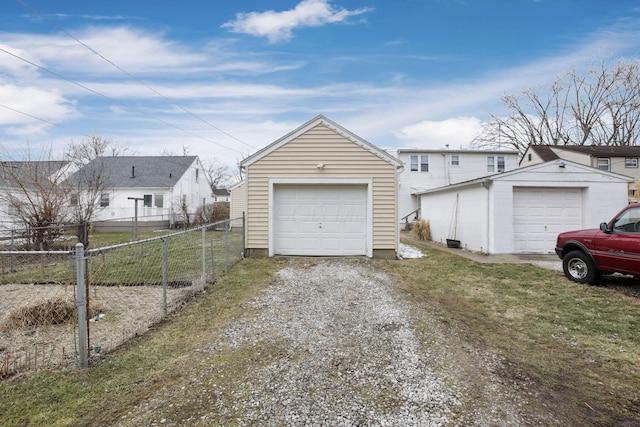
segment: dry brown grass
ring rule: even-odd
[[[425,241],[431,240],[431,233],[429,220],[421,219],[414,223],[412,229],[412,233],[418,240]]]
[[[13,309],[0,325],[0,331],[8,331],[16,329],[24,329],[49,325],[58,325],[72,322],[76,317],[76,311],[75,302],[71,299],[60,297],[54,297],[32,305],[24,306]],[[89,309],[89,316],[93,316],[104,311],[103,308],[99,303],[95,302]]]

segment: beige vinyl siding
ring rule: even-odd
[[[246,183],[242,182],[231,190],[230,193],[231,198],[230,205],[230,218],[237,218],[241,217],[246,210]]]
[[[264,249],[269,248],[268,235],[269,178],[290,178],[311,179],[316,178],[369,179],[373,181],[372,197],[373,205],[373,249],[397,249],[397,224],[396,199],[397,177],[395,166],[367,149],[337,133],[322,123],[293,139],[247,167],[246,174],[248,202],[247,211],[247,248]],[[323,170],[316,167],[319,163],[325,163]]]

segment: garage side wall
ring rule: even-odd
[[[482,252],[487,252],[487,218],[489,214],[487,201],[488,191],[478,183],[476,186],[462,188],[452,191],[421,194],[421,217],[429,222],[433,241],[445,244],[447,239],[459,239],[462,248]]]
[[[302,180],[353,179],[369,179],[372,183],[372,209],[373,233],[372,240],[374,257],[395,257],[398,239],[397,212],[397,176],[395,166],[387,161],[326,126],[321,124],[303,133],[252,164],[246,168],[247,213],[247,254],[252,255],[268,256],[269,246],[269,179],[298,179]],[[323,164],[324,168],[318,168],[318,164]]]
[[[246,210],[246,186],[244,182],[231,189],[230,193],[231,197],[230,208],[230,218],[237,218],[241,217]]]

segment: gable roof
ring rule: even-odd
[[[324,125],[331,129],[342,136],[382,159],[392,164],[398,168],[402,168],[402,162],[385,151],[379,148],[349,131],[322,115],[319,115],[291,132],[241,161],[240,166],[245,167],[249,166],[259,160],[311,129],[319,125]]]
[[[83,176],[89,176],[98,171],[108,177],[109,187],[118,188],[139,188],[143,187],[162,188],[169,188],[174,186],[198,158],[197,156],[116,156],[112,157],[98,157],[78,171],[71,179]]]
[[[536,154],[541,158],[543,162],[545,162],[558,159],[560,157],[552,150],[550,145],[530,145],[525,152],[530,150]],[[523,159],[525,157],[523,154]]]

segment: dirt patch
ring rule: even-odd
[[[0,376],[31,369],[59,367],[76,364],[77,342],[77,323],[75,311],[67,321],[55,321],[50,317],[57,312],[51,308],[50,301],[60,301],[71,302],[71,309],[76,299],[75,288],[70,285],[58,284],[36,285],[9,284],[0,286],[0,324],[5,325],[0,331]],[[164,316],[164,304],[161,286],[91,286],[89,293],[89,329],[90,349],[93,357],[97,357],[117,347],[130,338],[141,334]],[[169,287],[167,295],[167,310],[172,310],[197,290],[196,286]],[[22,312],[27,312],[32,320],[10,328],[13,317]]]

